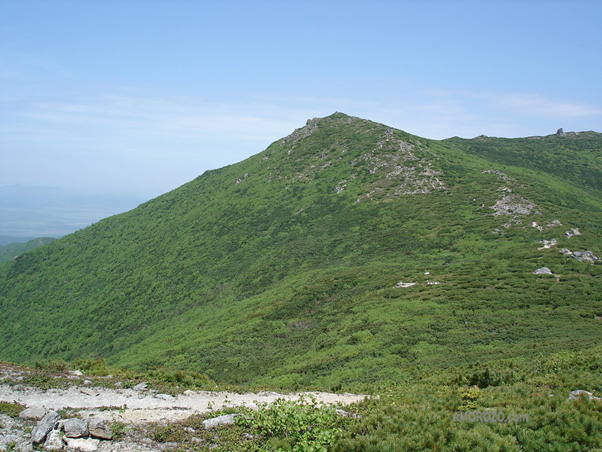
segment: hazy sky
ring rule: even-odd
[[[84,189],[89,192],[127,193],[150,198],[181,185],[208,170],[233,163],[255,154],[313,117],[325,116],[337,111],[370,119],[428,138],[487,135],[513,137],[554,133],[557,129],[602,131],[602,1],[484,1],[273,0],[269,1],[117,0],[0,0],[0,185],[17,184]]]

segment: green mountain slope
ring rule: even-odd
[[[579,261],[560,252],[562,248],[602,255],[602,195],[595,182],[580,183],[580,174],[600,174],[602,139],[598,133],[584,141],[570,135],[555,137],[575,154],[564,172],[540,163],[558,152],[546,139],[532,141],[536,151],[521,159],[503,151],[478,152],[472,141],[423,139],[373,122],[336,113],[326,118],[316,119],[243,162],[206,173],[187,184],[126,213],[108,218],[0,267],[0,359],[27,362],[46,357],[104,356],[109,363],[146,369],[160,365],[198,370],[217,381],[232,383],[339,387],[405,377],[413,373],[471,362],[576,349],[601,343],[601,265]],[[533,270],[547,265],[555,275],[532,275]],[[581,154],[588,168],[574,168]],[[553,239],[558,243],[546,249],[541,241]],[[409,287],[398,287],[399,283],[416,283]]]

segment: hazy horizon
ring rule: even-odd
[[[15,242],[33,238],[44,237],[58,238],[83,228],[104,218],[130,210],[148,200],[142,197],[114,194],[88,193],[74,189],[64,189],[57,187],[26,186],[21,184],[0,186],[0,238],[5,237],[20,239]],[[11,241],[2,240],[7,243]]]
[[[602,3],[586,1],[456,1],[289,2],[232,0],[223,2],[158,1],[96,2],[3,0],[0,5],[0,187],[15,184],[50,187],[150,199],[190,181],[207,170],[233,164],[255,154],[312,118],[326,116],[338,111],[376,121],[426,138],[471,137],[480,135],[514,137],[553,134],[559,127],[567,131],[602,130],[602,28]]]

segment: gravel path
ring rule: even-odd
[[[363,400],[364,396],[345,393],[341,394],[314,392],[287,394],[281,394],[274,392],[246,393],[241,394],[224,392],[190,391],[175,396],[144,390],[71,387],[67,389],[55,389],[43,390],[38,388],[0,385],[0,401],[17,402],[28,407],[43,407],[49,410],[71,409],[76,410],[86,417],[92,415],[97,418],[136,424],[166,420],[173,421],[184,419],[194,414],[200,414],[227,407],[235,407],[239,406],[256,407],[258,403],[271,403],[280,398],[288,400],[297,400],[301,395],[312,396],[319,402],[345,405]]]
[[[166,424],[183,420],[193,415],[204,414],[230,407],[246,407],[253,408],[262,403],[270,404],[278,399],[297,400],[302,396],[312,397],[318,402],[340,405],[346,405],[365,399],[362,395],[313,392],[282,394],[274,392],[244,393],[200,391],[186,391],[175,396],[159,392],[155,389],[147,389],[145,383],[139,384],[132,389],[95,386],[91,379],[101,381],[109,377],[88,378],[78,371],[50,374],[52,378],[57,378],[68,382],[65,388],[44,390],[26,383],[27,377],[36,376],[37,370],[0,362],[0,402],[18,403],[28,408],[44,408],[44,412],[64,410],[63,417],[74,417],[82,419],[98,419],[106,421],[110,425],[119,422],[129,425],[128,433],[120,439],[107,441],[89,440],[86,447],[97,452],[164,452],[169,449],[171,443],[160,444],[151,440],[145,432],[151,423]],[[32,452],[31,432],[37,421],[11,417],[0,411],[0,451],[11,450],[22,452]]]

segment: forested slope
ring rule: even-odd
[[[431,141],[379,124],[339,113],[312,121],[244,162],[208,172],[181,187],[127,212],[104,220],[0,266],[0,359],[27,362],[47,357],[103,356],[112,364],[149,369],[160,365],[197,370],[217,381],[292,387],[317,385],[335,388],[399,378],[429,369],[512,356],[530,356],[600,344],[602,265],[580,261],[560,249],[602,255],[602,195],[597,184],[602,165],[600,134],[590,134],[587,141],[568,135],[530,141],[534,149],[525,163],[520,155],[521,141],[509,141],[509,147],[491,138],[486,152],[480,147],[483,139]],[[552,161],[560,146],[572,152],[563,172],[540,162]],[[548,267],[554,275],[532,275],[536,268]]]

